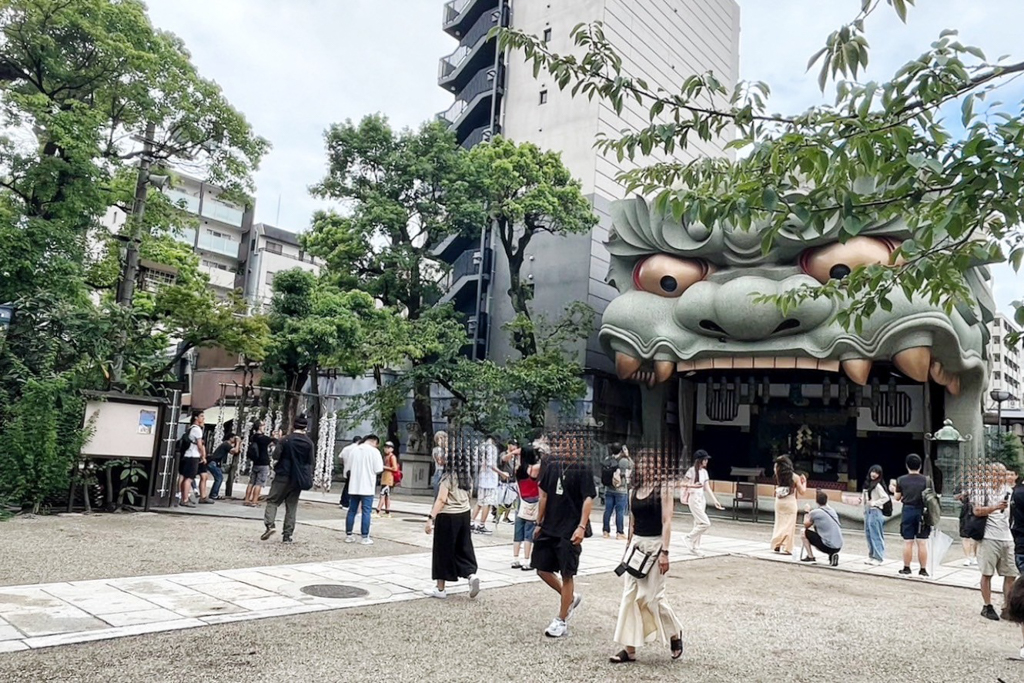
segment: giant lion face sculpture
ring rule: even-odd
[[[859,334],[842,328],[835,320],[836,305],[825,299],[810,299],[784,316],[773,303],[757,303],[757,295],[781,293],[804,284],[814,286],[846,275],[856,266],[894,263],[893,250],[910,235],[903,221],[873,226],[844,244],[838,241],[838,228],[821,236],[796,223],[781,233],[770,253],[762,255],[759,230],[744,231],[727,225],[686,224],[653,210],[640,198],[613,203],[614,226],[607,244],[611,257],[609,280],[621,293],[605,310],[599,340],[614,360],[620,377],[653,387],[669,379],[677,371],[698,373],[715,369],[812,369],[845,374],[851,381],[864,385],[875,363],[890,363],[901,373],[916,382],[934,382],[945,387],[947,415],[968,431],[981,431],[981,397],[986,382],[986,321],[991,319],[993,304],[987,282],[988,270],[981,266],[964,274],[975,300],[958,304],[951,315],[921,298],[892,294],[893,309],[872,314]]]

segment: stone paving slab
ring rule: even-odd
[[[415,554],[144,577],[121,578],[0,588],[0,653],[180,629],[424,598],[422,590],[432,586],[430,553]],[[535,573],[510,568],[511,547],[505,545],[476,548],[482,589],[498,588],[540,580]],[[799,555],[785,556],[770,551],[764,544],[744,539],[706,536],[702,545],[705,557],[732,555],[805,567],[810,566],[796,561]],[[581,559],[580,576],[610,572],[621,560],[625,543],[597,537],[587,540]],[[893,559],[878,567],[866,564],[864,556],[842,555],[838,568],[828,567],[824,562],[814,565],[821,571],[838,571],[891,578],[905,578],[896,574],[902,563]],[[952,564],[942,567],[929,582],[952,587],[977,588],[981,579],[976,569]],[[366,596],[335,600],[304,594],[301,587],[326,582],[364,589]],[[670,547],[673,564],[702,559],[688,552],[680,534]],[[463,581],[449,587],[451,594],[465,593],[469,587]],[[923,581],[915,575],[910,580]]]

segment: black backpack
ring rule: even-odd
[[[603,462],[601,470],[601,481],[604,486],[609,487],[613,487],[614,483],[613,479],[616,472],[619,468],[619,462],[617,458],[609,457]]]
[[[175,446],[178,457],[184,457],[187,451],[188,451],[192,444],[190,437],[191,425],[180,438],[178,438]]]
[[[889,496],[886,501],[883,505],[881,509],[883,516],[888,518],[892,516],[894,511],[892,498],[893,497]]]

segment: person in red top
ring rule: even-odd
[[[513,561],[511,565],[513,569],[519,568],[525,571],[532,571],[531,557],[539,497],[539,490],[537,479],[539,475],[540,465],[538,454],[532,445],[525,445],[519,453],[519,461],[515,469],[515,475],[519,489],[520,500],[514,528]],[[525,564],[521,563],[519,557],[521,545],[524,545]]]
[[[398,460],[393,442],[389,441],[385,443],[385,451],[383,461],[384,469],[381,475],[381,481],[380,498],[377,508],[377,517],[382,515],[390,518],[390,499],[392,488],[395,483],[395,474],[399,469]],[[383,506],[384,512],[380,512]]]

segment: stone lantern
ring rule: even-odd
[[[952,420],[946,419],[943,426],[933,434],[925,434],[925,440],[937,443],[937,463],[943,475],[945,493],[951,493],[958,484],[966,486],[964,478],[971,469],[969,463],[965,462],[960,444],[973,440],[971,435],[963,436],[953,425]],[[956,504],[951,495],[943,495],[941,500],[944,511],[952,511]]]

